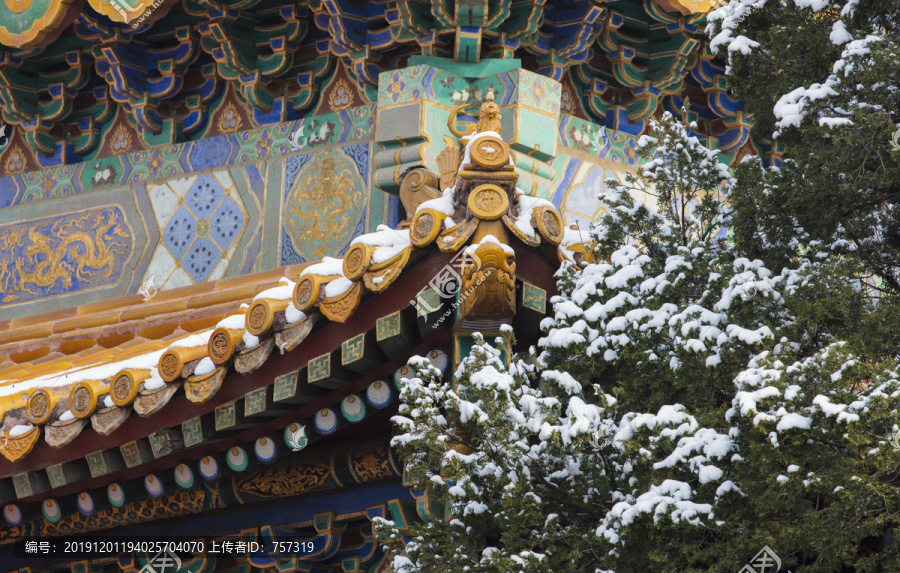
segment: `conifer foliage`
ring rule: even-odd
[[[893,359],[888,352],[861,354],[857,342],[837,338],[828,326],[854,316],[861,325],[878,311],[859,286],[857,263],[823,248],[773,270],[722,239],[720,231],[729,214],[722,199],[732,186],[715,153],[704,148],[680,119],[666,115],[637,146],[646,166],[604,197],[608,213],[592,231],[597,262],[580,268],[565,264],[558,273],[560,290],[538,345],[504,363],[497,348],[511,341],[513,332],[504,332],[505,341],[480,340],[449,381],[424,360],[413,360],[415,376],[404,382],[393,444],[406,462],[406,479],[433,498],[431,519],[412,524],[406,533],[386,519],[376,526],[382,538],[396,541],[406,534],[405,550],[391,542],[395,570],[404,573],[471,572],[578,572],[739,571],[765,546],[779,556],[783,571],[897,571],[900,543],[893,543],[893,528],[900,520],[900,444],[894,444],[900,388]],[[658,210],[632,198],[646,193],[659,200]],[[814,310],[825,295],[832,298],[827,314]]]
[[[900,73],[900,3],[895,0],[733,0],[708,16],[711,47],[728,60],[727,80],[732,94],[743,102],[755,120],[751,133],[756,142],[775,151],[770,165],[764,165],[764,157],[751,157],[734,172],[739,182],[730,200],[735,210],[734,227],[736,242],[752,256],[758,256],[773,268],[785,265],[808,245],[815,243],[859,260],[871,278],[871,287],[885,295],[900,295]],[[785,160],[778,166],[780,153]]]

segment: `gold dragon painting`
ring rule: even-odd
[[[309,261],[331,254],[352,235],[355,225],[361,213],[364,194],[363,183],[352,162],[339,151],[332,149],[320,153],[299,175],[288,198],[285,213],[285,222],[298,252],[303,252]]]
[[[112,207],[62,217],[53,222],[39,221],[0,228],[0,304],[25,301],[105,285],[118,278],[117,269],[131,251],[132,235],[119,208]]]

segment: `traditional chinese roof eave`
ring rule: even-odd
[[[147,417],[132,415],[112,435],[102,436],[87,427],[70,443],[59,449],[52,448],[41,439],[35,446],[33,451],[16,462],[0,461],[0,479],[30,471],[40,470],[56,464],[81,458],[94,451],[117,447],[123,443],[146,436],[155,430],[179,425],[186,419],[213,412],[217,406],[241,398],[249,391],[269,385],[277,376],[307,367],[308,361],[328,353],[341,351],[341,343],[357,335],[374,329],[379,318],[395,312],[412,310],[408,302],[429,282],[435,271],[451,259],[454,253],[436,253],[400,277],[383,295],[363,302],[345,323],[323,321],[314,334],[293,350],[282,355],[275,351],[256,371],[244,375],[234,372],[227,375],[220,388],[209,400],[201,404],[190,403],[183,393],[178,393],[160,410]],[[286,416],[295,418],[306,411],[313,412],[324,404],[338,402],[345,396],[364,388],[371,380],[391,375],[407,359],[398,358],[372,369],[372,374],[365,376]],[[254,432],[262,435],[272,427],[289,423],[275,417],[275,422],[261,424]],[[429,349],[427,343],[420,351]],[[229,446],[222,442],[222,450]],[[439,341],[431,341],[432,347]]]

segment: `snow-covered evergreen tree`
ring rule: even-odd
[[[822,296],[835,299],[824,308],[853,308],[863,322],[874,313],[859,285],[853,261],[828,254],[799,258],[776,273],[715,236],[726,214],[719,194],[730,186],[715,157],[677,120],[667,116],[637,147],[647,165],[605,198],[609,214],[593,229],[598,263],[563,267],[558,274],[560,290],[538,346],[504,364],[490,341],[479,340],[448,383],[424,360],[412,361],[417,375],[405,382],[394,445],[407,461],[407,478],[434,497],[445,512],[431,521],[414,524],[404,552],[395,544],[394,566],[398,572],[578,572],[739,571],[766,545],[781,558],[783,569],[836,572],[847,566],[859,571],[897,571],[900,543],[892,543],[892,527],[900,518],[900,444],[894,445],[900,388],[892,359],[861,360],[857,343],[838,340],[828,330],[835,315],[815,310]],[[659,212],[633,200],[635,190],[647,190],[659,199]],[[376,529],[389,539],[400,535],[386,520]]]
[[[789,263],[804,246],[817,243],[858,259],[873,278],[870,287],[887,295],[900,296],[900,74],[900,3],[892,0],[732,0],[708,16],[711,47],[728,60],[727,78],[731,92],[745,104],[755,121],[751,134],[757,141],[779,146],[786,156],[783,166],[764,168],[759,160],[750,159],[734,171],[738,183],[730,199],[736,214],[733,227],[737,244],[775,269]]]

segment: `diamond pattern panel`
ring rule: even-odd
[[[222,252],[209,237],[198,238],[185,255],[182,261],[182,266],[195,282],[202,282],[206,280],[222,256]]]
[[[185,204],[198,219],[209,217],[213,212],[225,194],[224,190],[217,180],[211,174],[202,174],[191,187],[184,199]]]
[[[210,235],[215,241],[222,251],[226,251],[237,236],[238,237],[244,224],[244,214],[230,196],[226,198],[210,218]]]
[[[176,211],[166,225],[163,237],[164,242],[172,254],[176,259],[181,258],[190,246],[195,237],[196,219],[182,204]]]

